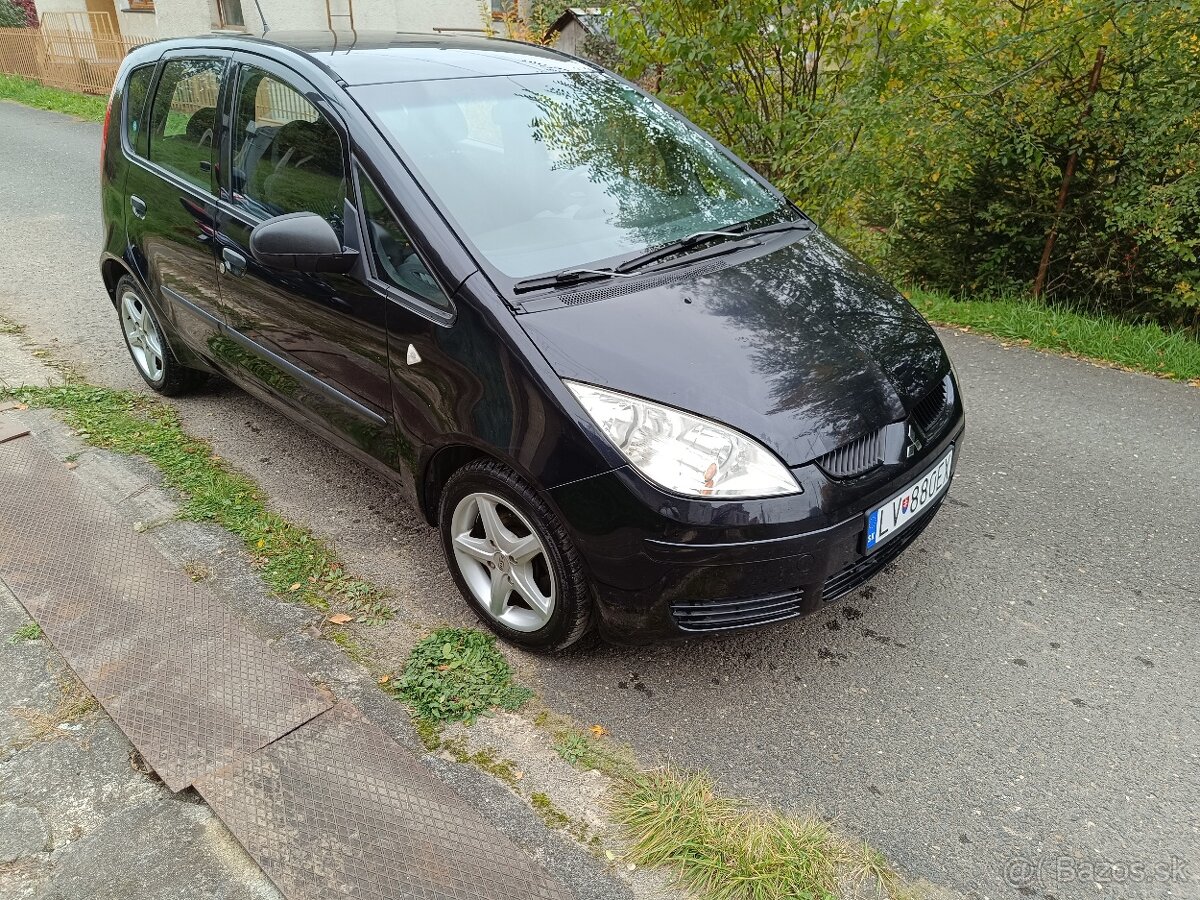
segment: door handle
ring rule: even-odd
[[[247,258],[240,253],[230,248],[224,248],[222,252],[222,262],[220,267],[223,274],[229,274],[235,276],[240,276],[244,274],[246,270],[248,262]]]
[[[130,195],[130,204],[134,215],[140,219],[145,219],[147,208],[146,202],[136,195]]]

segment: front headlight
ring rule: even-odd
[[[678,494],[700,497],[765,497],[800,493],[802,489],[786,466],[768,450],[748,436],[718,423],[622,393],[570,381],[564,381],[592,419],[634,467],[653,483]]]

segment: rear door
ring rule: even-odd
[[[217,289],[216,254],[216,184],[213,170],[214,146],[223,76],[230,61],[225,53],[198,52],[175,52],[165,56],[144,115],[127,123],[132,161],[125,181],[126,225],[135,261],[161,312],[176,334],[206,356],[224,317]]]
[[[314,88],[289,70],[263,58],[239,54],[231,101],[232,123],[223,151],[228,174],[219,222],[221,297],[227,307],[231,332],[221,351],[226,361],[234,363],[247,386],[270,395],[348,446],[394,466],[395,458],[384,300],[355,271],[345,275],[283,272],[257,265],[248,249],[252,228],[271,217],[298,212],[313,212],[330,222],[345,244],[357,245],[357,224],[353,206],[346,202],[350,192],[348,141],[343,125]]]

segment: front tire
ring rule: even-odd
[[[206,373],[183,366],[177,359],[166,338],[165,332],[139,286],[131,277],[125,276],[118,283],[116,290],[118,312],[126,345],[138,372],[151,389],[165,396],[175,396],[195,390],[207,380]]]
[[[449,569],[468,604],[488,627],[509,642],[535,652],[560,651],[580,641],[589,631],[592,611],[592,592],[580,557],[558,517],[529,485],[503,464],[490,460],[478,460],[459,469],[447,482],[439,504],[440,531]]]

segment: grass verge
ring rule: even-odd
[[[1085,315],[1059,307],[1043,305],[1026,298],[957,299],[944,295],[914,289],[906,293],[915,306],[930,320],[940,324],[964,327],[1009,341],[1027,342],[1032,346],[1164,377],[1191,382],[1200,381],[1200,342],[1182,333],[1169,331],[1153,324],[1133,324],[1110,317]]]
[[[90,121],[103,122],[107,105],[107,97],[88,95],[44,86],[35,81],[15,76],[0,74],[0,100],[7,100],[33,107],[63,113]]]
[[[344,610],[338,615],[372,625],[394,614],[387,597],[370,583],[347,575],[332,549],[312,534],[270,511],[256,485],[216,456],[209,444],[185,434],[172,407],[164,403],[126,392],[70,383],[63,387],[0,389],[0,398],[15,398],[29,405],[57,409],[85,441],[98,448],[145,456],[163,472],[165,483],[184,495],[180,518],[215,523],[240,537],[267,585],[279,595],[307,603],[322,610]]]

